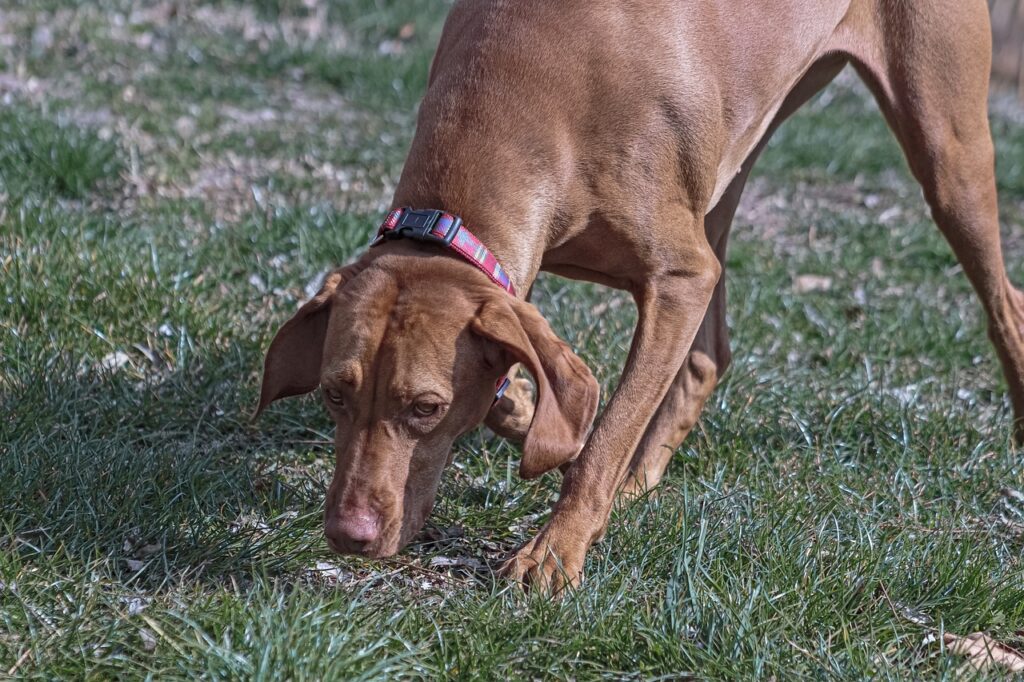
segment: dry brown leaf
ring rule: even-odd
[[[983,633],[977,632],[964,637],[949,633],[943,634],[943,641],[949,651],[955,654],[967,656],[969,666],[978,671],[986,671],[996,667],[1000,667],[1010,672],[1024,672],[1024,655],[1012,648],[995,640]]]

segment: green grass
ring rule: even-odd
[[[114,141],[102,138],[93,130],[59,124],[35,111],[20,107],[0,108],[0,192],[14,196],[21,196],[26,194],[53,195],[74,199],[82,199],[105,184],[116,183],[123,165],[118,146]]]
[[[24,84],[0,113],[0,674],[33,678],[393,679],[701,678],[955,678],[962,661],[922,642],[931,632],[985,632],[1018,644],[1024,624],[1024,507],[1012,494],[1024,489],[1021,454],[1008,443],[1009,406],[981,314],[957,263],[932,224],[893,141],[863,88],[844,78],[782,129],[762,160],[735,228],[728,269],[734,363],[656,496],[617,510],[607,538],[590,552],[583,588],[555,604],[522,594],[488,569],[540,526],[559,480],[519,481],[515,447],[479,432],[462,439],[426,534],[396,559],[379,562],[331,556],[323,543],[320,517],[333,459],[330,421],[315,398],[286,401],[252,423],[262,351],[320,273],[360,252],[397,177],[447,2],[329,2],[324,33],[309,39],[296,26],[314,13],[300,0],[188,3],[189,13],[165,22],[133,15],[127,2],[11,2],[0,31],[0,63]],[[543,277],[535,299],[556,330],[578,350],[608,392],[617,379],[636,317],[626,298],[597,287]],[[1016,279],[1024,282],[1024,128],[1006,117],[994,118],[1008,262]],[[377,49],[410,21],[417,28],[396,56]],[[793,283],[800,274],[830,277],[828,290],[803,293]],[[248,7],[255,29],[237,23]]]

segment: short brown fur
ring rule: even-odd
[[[566,472],[560,497],[545,528],[510,560],[507,572],[528,585],[555,591],[580,579],[587,548],[603,534],[617,492],[632,494],[655,486],[730,361],[722,272],[728,232],[750,169],[776,127],[851,62],[873,91],[934,213],[988,314],[990,333],[1009,383],[1019,433],[1024,419],[1024,296],[1007,280],[1000,243],[992,143],[986,114],[992,39],[985,0],[780,0],[770,3],[737,3],[732,0],[463,0],[453,8],[437,51],[415,138],[392,205],[440,208],[459,214],[500,260],[524,296],[540,269],[627,290],[636,300],[640,318],[620,383],[592,431],[598,386],[584,364],[550,329],[529,302],[511,299],[478,271],[434,246],[396,242],[370,250],[354,265],[339,271],[278,335],[268,353],[261,404],[322,385],[343,407],[328,404],[337,423],[337,466],[326,506],[326,531],[333,548],[376,556],[394,553],[417,531],[429,512],[453,440],[485,419],[504,435],[524,439],[523,475],[534,476],[562,464]],[[533,375],[539,392],[536,411],[521,380],[487,415],[493,381],[516,362]]]

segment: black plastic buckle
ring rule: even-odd
[[[421,210],[405,209],[397,225],[392,229],[385,232],[380,235],[386,240],[405,238],[410,238],[415,240],[436,243],[446,247],[450,246],[461,226],[462,220],[457,216],[453,216],[451,225],[443,237],[431,233],[445,212],[440,210],[432,209]]]
[[[502,377],[502,378],[497,386],[492,404],[492,408],[502,398],[511,384],[511,380],[508,375]]]

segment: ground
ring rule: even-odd
[[[1010,409],[981,313],[953,256],[932,224],[894,143],[865,90],[846,74],[780,131],[758,168],[737,220],[727,269],[735,360],[696,431],[678,452],[659,495],[616,510],[607,538],[589,554],[584,587],[555,603],[524,594],[492,575],[496,561],[539,528],[559,481],[555,474],[533,483],[517,480],[518,449],[481,431],[460,441],[427,531],[396,559],[376,561],[331,556],[322,540],[321,513],[332,464],[331,425],[316,396],[275,405],[258,423],[251,420],[263,352],[278,325],[315,289],[318,275],[362,250],[395,186],[447,4],[436,0],[282,0],[140,3],[11,0],[0,14],[0,676],[308,679],[451,678],[794,678],[955,677],[963,661],[927,638],[942,632],[976,632],[1019,645],[1024,619],[1024,454],[1009,443]],[[607,396],[624,359],[635,314],[628,298],[599,288],[544,277],[535,302],[599,377]],[[1024,114],[1009,100],[994,95],[993,115],[1008,266],[1016,281],[1024,280]]]

